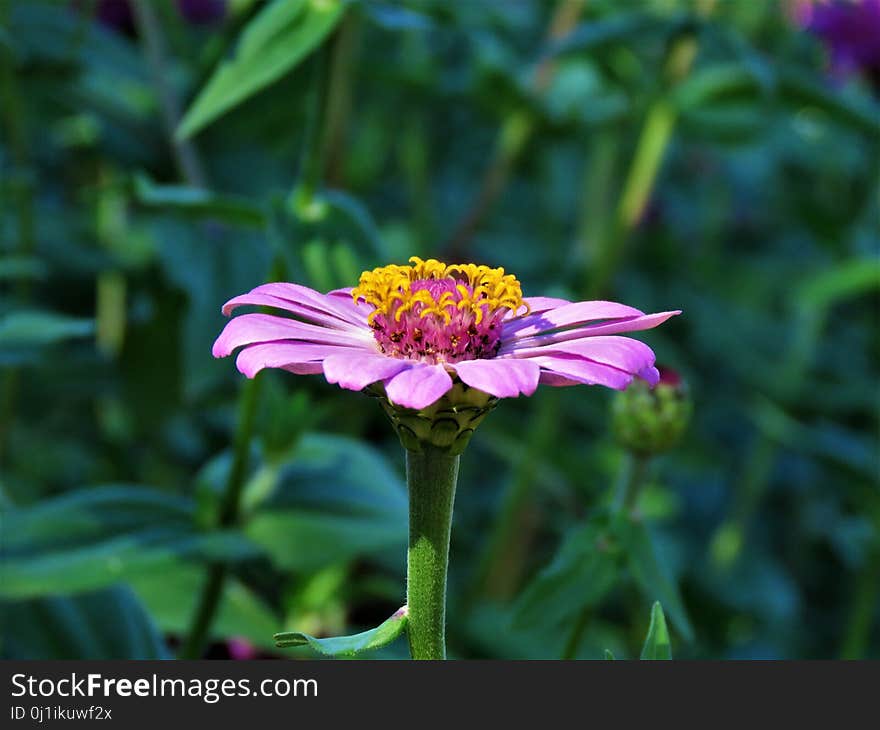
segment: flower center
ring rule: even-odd
[[[425,261],[413,256],[408,266],[390,265],[362,273],[359,284],[351,293],[355,301],[362,300],[374,306],[368,318],[376,340],[383,352],[390,356],[437,363],[494,357],[500,347],[501,321],[508,312],[518,313],[521,308],[529,309],[523,301],[520,284],[514,276],[504,273],[504,269],[470,264],[448,265],[433,259]]]

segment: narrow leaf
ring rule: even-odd
[[[658,601],[653,604],[649,628],[640,657],[643,660],[672,660],[670,639],[664,613],[661,605]]]
[[[262,227],[266,222],[266,214],[258,204],[240,196],[218,195],[209,191],[184,185],[158,185],[144,175],[137,175],[134,180],[134,197],[141,205],[168,211],[195,218],[210,218],[227,224],[254,227]]]
[[[0,318],[0,346],[9,347],[29,347],[50,345],[62,340],[90,336],[94,330],[94,320],[40,311],[17,311]]]
[[[187,112],[177,132],[179,138],[189,137],[223,114],[290,71],[320,44],[341,18],[345,5],[341,0],[277,0],[264,8],[246,27],[233,57],[222,62]]]
[[[672,620],[687,642],[693,639],[693,630],[677,585],[659,558],[653,538],[644,524],[640,522],[631,522],[625,529],[627,548],[627,556],[631,573],[645,596],[650,600],[660,600],[666,606]]]
[[[321,654],[337,657],[344,656],[353,656],[361,652],[380,648],[390,643],[400,635],[406,625],[407,619],[407,607],[403,606],[388,619],[377,627],[354,635],[319,639],[300,632],[282,632],[274,635],[276,646],[280,648],[294,647],[308,645]]]

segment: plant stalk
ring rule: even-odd
[[[407,569],[408,638],[412,659],[442,660],[446,658],[445,637],[445,617],[448,558],[453,508],[459,465],[459,456],[427,447],[421,452],[407,452],[406,467],[409,492],[409,511],[410,527]]]
[[[240,402],[238,425],[235,438],[233,458],[219,510],[218,529],[231,527],[238,521],[242,492],[248,468],[251,441],[259,397],[261,378],[259,376],[244,383]],[[180,659],[196,659],[200,657],[218,609],[228,569],[226,563],[218,562],[210,565],[186,639],[179,653]]]

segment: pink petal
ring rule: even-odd
[[[527,316],[547,311],[571,303],[565,299],[550,297],[527,297],[522,300],[529,306],[529,311],[527,315],[518,315],[512,312],[506,315],[505,319],[510,320],[520,316]]]
[[[237,347],[249,344],[282,340],[295,340],[337,345],[368,346],[374,341],[368,330],[354,333],[314,325],[283,317],[259,313],[241,315],[230,320],[214,344],[212,352],[215,357],[226,357]]]
[[[605,301],[571,302],[544,312],[536,312],[517,319],[505,322],[503,338],[507,339],[511,336],[524,337],[555,329],[583,324],[591,321],[607,319],[617,319],[627,317],[637,317],[643,315],[641,311],[622,304]]]
[[[323,361],[323,372],[328,382],[336,384],[343,388],[358,391],[377,381],[388,379],[404,370],[412,368],[412,362],[402,359],[389,357],[381,354],[374,354],[352,351],[331,355]]]
[[[633,375],[619,369],[573,356],[560,354],[553,356],[544,356],[534,357],[530,360],[540,365],[543,370],[564,378],[591,385],[601,385],[620,390],[625,389],[633,379]]]
[[[550,334],[526,337],[519,333],[514,333],[512,337],[505,337],[502,341],[502,346],[498,354],[513,353],[525,348],[531,348],[566,341],[582,339],[602,335],[607,335],[651,329],[661,324],[673,316],[680,314],[681,310],[644,315],[596,325],[582,326],[560,332]]]
[[[268,283],[255,288],[248,293],[231,299],[222,308],[223,313],[228,316],[236,306],[247,305],[270,306],[287,310],[307,319],[338,328],[366,327],[367,312],[371,309],[365,306],[358,307],[352,301],[326,295],[300,285],[289,283]]]
[[[646,367],[638,372],[637,376],[647,382],[652,388],[657,385],[660,380],[660,373],[658,369],[652,365]]]
[[[642,342],[631,338],[618,336],[597,336],[552,343],[541,346],[517,349],[512,357],[523,358],[560,353],[575,355],[632,373],[637,373],[645,368],[653,366],[655,357],[651,348]]]
[[[429,365],[422,363],[413,363],[413,367],[403,371],[387,380],[385,384],[386,393],[391,401],[396,404],[407,408],[422,409],[432,404],[452,388],[453,383],[451,378],[442,365]]]
[[[310,343],[284,342],[274,342],[252,345],[244,348],[237,357],[236,363],[237,369],[248,377],[253,377],[256,373],[265,368],[282,368],[298,372],[291,367],[310,363],[321,362],[330,355],[339,353],[350,352],[356,348]],[[322,372],[319,368],[316,372]]]
[[[489,394],[501,398],[518,397],[521,393],[527,396],[532,395],[537,388],[540,375],[540,366],[528,360],[500,359],[480,359],[457,362],[453,365],[459,377],[465,384]]]

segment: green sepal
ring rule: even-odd
[[[362,652],[380,648],[385,646],[395,640],[405,628],[407,621],[407,607],[405,606],[394,613],[391,617],[375,628],[354,635],[319,639],[300,632],[288,632],[276,633],[273,638],[277,647],[285,648],[309,645],[316,651],[324,655],[336,657],[354,656]]]
[[[661,603],[656,601],[652,607],[650,624],[640,657],[643,660],[672,660],[670,637]]]
[[[498,399],[463,383],[456,379],[452,388],[433,404],[421,410],[408,409],[392,404],[388,399],[380,382],[365,389],[366,393],[379,399],[383,409],[391,421],[403,447],[408,451],[420,453],[425,448],[447,452],[453,455],[459,455],[465,450],[476,428],[485,417],[498,404]]]

